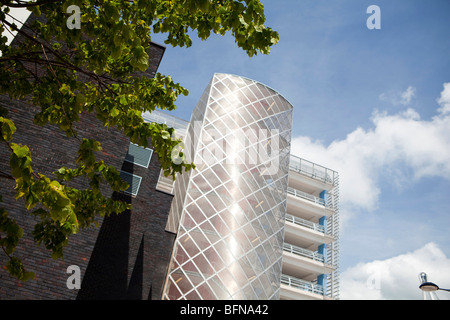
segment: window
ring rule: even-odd
[[[132,143],[130,143],[128,152],[125,157],[125,161],[138,165],[143,167],[148,168],[151,158],[153,151],[153,150],[148,148],[144,148]]]
[[[125,193],[130,194],[134,196],[136,196],[139,190],[142,179],[142,177],[123,171],[120,171],[120,177],[126,182],[130,185],[128,189],[124,191]]]

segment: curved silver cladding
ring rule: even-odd
[[[184,151],[188,161],[196,163],[196,169],[179,177],[174,186],[174,198],[166,230],[177,233],[162,299],[279,299],[288,177],[293,108],[291,104],[274,90],[258,82],[245,78],[227,74],[215,74],[195,109],[188,128]]]

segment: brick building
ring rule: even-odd
[[[0,300],[23,299],[62,299],[66,300],[83,299],[160,299],[175,236],[164,229],[173,195],[154,190],[160,174],[160,164],[156,155],[150,153],[151,158],[146,167],[124,160],[132,147],[128,139],[117,130],[104,128],[93,114],[82,114],[76,128],[79,138],[94,138],[102,143],[103,153],[96,155],[123,172],[124,176],[140,177],[140,188],[137,197],[127,193],[114,193],[111,197],[124,199],[133,205],[132,211],[102,219],[99,227],[91,227],[71,236],[68,246],[64,250],[64,260],[53,260],[48,250],[34,243],[31,233],[36,220],[24,207],[22,199],[15,200],[14,180],[0,176],[0,188],[3,199],[2,205],[24,230],[24,234],[14,254],[21,258],[28,270],[36,273],[35,279],[25,282],[21,282],[10,276],[6,270],[0,269]],[[74,167],[79,141],[68,137],[54,125],[38,126],[33,123],[34,115],[38,112],[38,108],[23,101],[11,101],[7,96],[0,96],[0,105],[8,110],[8,117],[14,121],[17,129],[12,142],[25,144],[29,146],[33,161],[33,169],[50,177],[55,177],[50,173],[63,166]],[[150,61],[146,73],[150,78],[155,75],[165,50],[161,45],[153,44],[149,51]],[[81,273],[81,289],[68,289],[66,283],[71,274],[67,272],[67,268],[72,265],[79,266]],[[9,159],[10,151],[4,143],[0,148],[0,172],[9,172]],[[2,253],[0,257],[0,265],[4,266],[8,258]],[[13,42],[23,41],[20,33]],[[35,17],[30,16],[25,25],[29,25]]]

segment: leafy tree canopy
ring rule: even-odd
[[[79,150],[76,159],[77,168],[55,168],[54,176],[49,177],[33,170],[31,153],[28,147],[14,142],[15,124],[8,116],[6,109],[0,107],[0,142],[10,149],[10,173],[1,173],[0,178],[15,179],[16,199],[23,199],[24,206],[31,214],[40,218],[32,233],[37,244],[42,244],[50,251],[53,258],[61,258],[70,235],[96,223],[96,217],[124,211],[131,208],[129,204],[105,196],[99,187],[103,183],[109,185],[113,191],[127,190],[128,185],[120,179],[118,171],[113,167],[96,159],[96,152],[102,148],[99,142],[92,139],[79,139],[74,125],[84,111],[94,113],[105,127],[116,127],[133,142],[146,148],[149,138],[167,177],[193,168],[193,164],[171,162],[171,151],[180,142],[171,138],[173,129],[161,124],[143,122],[142,112],[150,112],[158,108],[169,111],[175,109],[175,101],[180,94],[187,95],[188,91],[170,77],[158,74],[153,78],[142,75],[149,67],[149,51],[152,33],[167,33],[166,45],[188,47],[192,45],[191,33],[205,41],[212,33],[222,35],[230,31],[237,45],[251,57],[258,53],[269,54],[271,46],[278,42],[278,33],[265,26],[264,8],[259,0],[41,0],[34,1],[16,0],[0,0],[2,7],[0,11],[0,94],[7,94],[12,99],[25,99],[39,108],[33,122],[42,126],[49,124],[57,125],[67,136],[79,140]],[[0,245],[9,259],[6,268],[19,279],[26,280],[34,276],[13,253],[23,233],[23,229],[0,206]],[[9,8],[26,8],[36,16],[45,15],[46,22],[37,21],[18,30]],[[7,46],[5,34],[16,29],[25,40],[14,46]],[[80,28],[70,28],[68,20],[74,16],[70,5],[80,9]],[[90,188],[81,190],[69,186],[69,182],[81,177],[88,181]],[[38,68],[26,68],[28,62],[34,63]]]

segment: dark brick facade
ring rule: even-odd
[[[50,300],[59,299],[69,300],[76,299],[160,299],[175,235],[164,231],[172,196],[155,190],[160,166],[157,155],[153,154],[149,167],[143,168],[123,161],[128,149],[129,142],[125,136],[116,130],[104,128],[93,114],[83,114],[77,127],[79,138],[94,138],[101,142],[104,151],[98,154],[98,158],[118,168],[131,172],[142,177],[141,187],[137,196],[133,197],[120,193],[114,193],[112,197],[124,199],[133,205],[132,211],[102,219],[99,227],[91,227],[71,236],[68,245],[64,251],[64,260],[52,260],[49,252],[42,246],[36,246],[31,236],[31,232],[36,221],[23,206],[23,199],[15,199],[14,180],[0,177],[0,193],[3,197],[2,205],[24,230],[24,234],[14,255],[21,257],[27,269],[36,273],[36,278],[27,282],[20,282],[10,276],[6,270],[0,268],[0,300],[25,299],[35,300],[42,299]],[[34,170],[54,178],[51,172],[63,166],[74,167],[79,141],[65,136],[57,127],[50,125],[42,127],[33,124],[33,118],[38,110],[33,106],[22,101],[11,101],[8,97],[0,96],[0,104],[9,111],[8,117],[14,121],[18,131],[13,135],[13,142],[29,145],[33,161],[32,165]],[[81,289],[67,289],[66,282],[69,276],[66,268],[72,264],[80,267],[82,280]],[[150,55],[150,67],[146,73],[150,76],[154,76],[165,49],[158,45],[152,45]],[[9,149],[4,143],[0,148],[0,172],[9,172]],[[0,265],[4,266],[7,260],[6,256],[0,251]],[[22,41],[19,35],[14,41]]]

